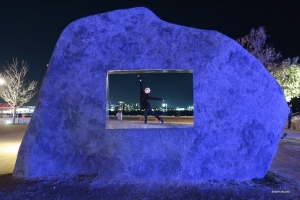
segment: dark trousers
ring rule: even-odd
[[[148,113],[149,113],[154,116],[159,120],[162,119],[150,108],[152,107],[147,107],[146,109],[145,107],[144,116],[144,122],[147,123],[147,119]]]
[[[288,127],[290,130],[291,126],[291,122],[292,116],[288,116]]]

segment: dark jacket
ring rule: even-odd
[[[148,95],[150,94],[146,94],[144,91],[144,89],[142,85],[142,81],[140,81],[140,105],[142,109],[144,109],[148,107],[150,107],[150,103],[146,100],[162,100],[160,101],[164,100],[162,98],[152,97]]]

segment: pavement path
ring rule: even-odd
[[[193,124],[184,123],[176,122],[177,123],[173,122],[174,123],[167,122],[163,123],[154,121],[148,121],[147,125],[143,123],[145,122],[122,121],[112,120],[108,120],[106,126],[107,129],[140,129],[159,128],[192,128],[193,126]]]
[[[3,174],[12,173],[16,160],[19,148],[24,135],[28,125],[0,125],[0,174]]]
[[[288,138],[300,139],[300,130],[286,129],[285,130],[284,128],[283,133],[287,133],[288,135],[285,137]]]
[[[0,175],[3,174],[12,173],[13,171],[17,156],[19,147],[20,145],[28,125],[0,125]],[[191,125],[179,125],[167,123],[163,124],[159,123],[152,123],[145,125],[139,122],[133,123],[113,121],[113,122],[109,124],[110,128],[134,128],[129,126],[135,126],[135,128],[182,128],[191,127]],[[288,134],[286,138],[300,139],[300,131],[292,130],[288,129],[284,129],[283,132]]]

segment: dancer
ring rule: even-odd
[[[165,101],[161,98],[153,97],[149,96],[150,90],[148,87],[143,90],[142,81],[141,77],[139,74],[137,77],[140,83],[140,105],[142,109],[145,109],[144,114],[144,122],[146,125],[147,121],[147,117],[148,113],[149,113],[157,118],[162,123],[164,123],[163,119],[160,117],[151,109],[150,104],[147,100],[158,100]]]

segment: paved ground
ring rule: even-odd
[[[28,125],[0,125],[0,174],[12,173],[15,163],[16,160],[19,147],[24,135]]]
[[[283,133],[287,133],[288,134],[287,137],[288,138],[300,139],[300,130],[296,130],[298,131],[289,129],[284,129]]]
[[[300,199],[300,131],[285,129],[282,134],[287,133],[287,137],[280,141],[274,160],[266,176],[262,179],[255,179],[247,181],[202,181],[198,182],[170,181],[161,182],[153,181],[129,180],[104,180],[96,176],[64,176],[64,175],[22,179],[13,177],[12,173],[18,149],[23,136],[28,125],[9,125],[0,127],[0,199],[64,199],[124,199]]]
[[[166,121],[165,123],[157,122],[154,120],[148,121],[147,125],[142,122],[136,121],[124,121],[112,120],[108,120],[106,126],[107,129],[140,129],[159,128],[186,128],[193,127],[193,124],[185,122],[176,122]]]
[[[2,125],[0,128],[0,174],[12,173],[15,163],[19,147],[28,125]],[[152,121],[146,125],[142,123],[111,120],[110,121],[107,128],[121,128],[119,129],[126,128],[183,128],[190,127],[193,125],[187,124],[165,123],[163,124]],[[284,129],[283,134],[287,133],[285,140],[290,139],[300,139],[300,130],[296,131],[297,130]]]

